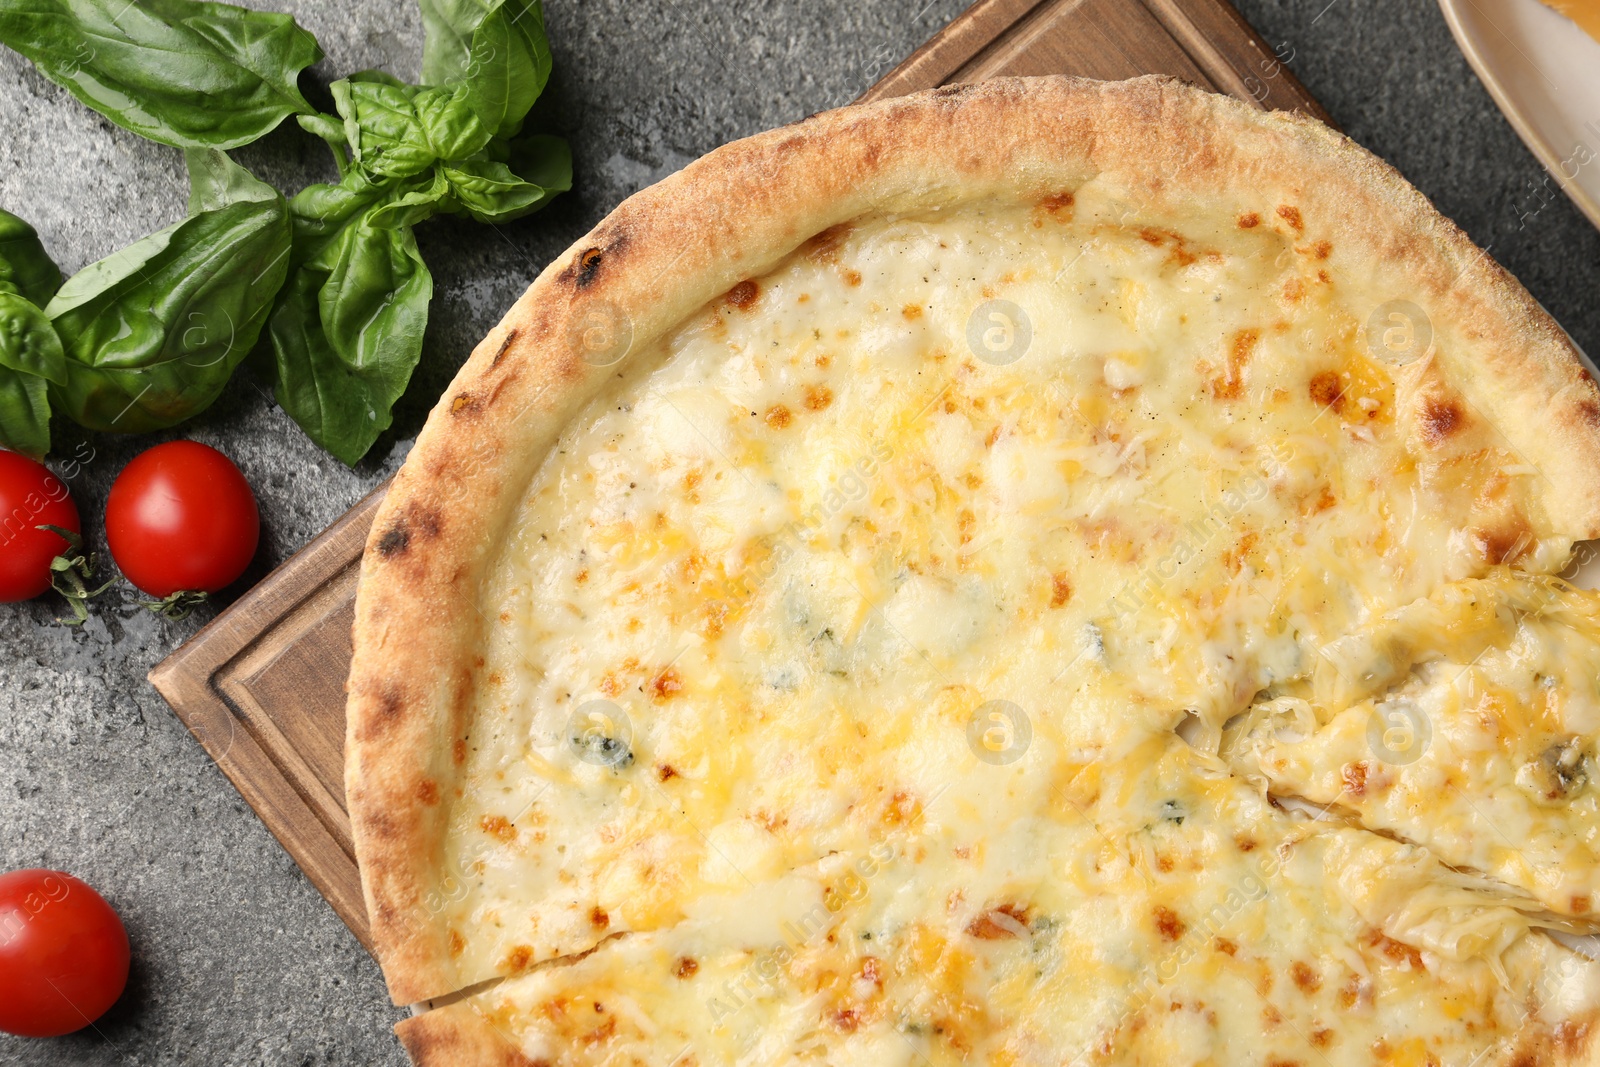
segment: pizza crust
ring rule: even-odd
[[[1148,77],[1115,84],[1068,78],[1001,79],[831,112],[723,147],[630,199],[547,268],[472,355],[439,402],[377,515],[363,563],[349,685],[346,791],[376,951],[396,1004],[444,995],[491,976],[458,973],[439,913],[452,888],[441,874],[447,803],[459,779],[476,655],[485,634],[475,596],[525,487],[568,420],[622,367],[608,338],[631,338],[630,355],[742,280],[762,274],[816,233],[861,216],[989,198],[1031,200],[1109,175],[1134,199],[1166,209],[1221,205],[1283,219],[1308,242],[1327,242],[1329,271],[1371,277],[1426,308],[1439,335],[1493,355],[1482,364],[1444,368],[1468,406],[1543,476],[1545,524],[1577,540],[1600,531],[1600,396],[1565,335],[1518,284],[1387,165],[1315,120],[1270,113],[1166,79]],[[584,343],[607,345],[600,359],[584,359]],[[416,1035],[447,1023],[406,1023]]]
[[[400,1021],[394,1029],[415,1067],[539,1067],[536,1063],[519,1052],[510,1036],[497,1029],[470,1001],[465,1000]]]

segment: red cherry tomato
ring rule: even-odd
[[[154,447],[133,459],[118,477],[109,494],[106,511],[106,532],[112,557],[125,576],[139,589],[161,599],[178,592],[217,592],[236,580],[252,560],[259,541],[259,513],[252,490],[236,466],[219,451],[197,442],[178,441]]]
[[[130,950],[126,931],[118,915],[97,892],[81,880],[61,872],[31,868],[0,875],[0,1030],[24,1037],[53,1037],[81,1029],[100,1017],[123,993],[129,970]]]
[[[66,540],[53,532],[36,528],[41,525],[54,525],[75,533],[80,533],[79,513],[64,483],[42,465],[15,452],[0,450],[0,602],[23,601],[40,595],[51,586],[50,561],[70,548]]]

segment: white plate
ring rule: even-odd
[[[1552,176],[1551,187],[1560,186],[1596,226],[1600,228],[1600,44],[1570,20],[1536,0],[1439,0],[1440,6],[1460,48],[1512,126]],[[1536,190],[1530,190],[1520,210],[1535,213],[1541,204]]]

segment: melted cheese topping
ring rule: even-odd
[[[1382,300],[1330,275],[1328,243],[1306,238],[1300,217],[1151,220],[1092,184],[1037,206],[978,204],[832,231],[659,340],[574,422],[536,478],[480,604],[491,631],[449,839],[439,917],[450,926],[463,981],[528,972],[474,1001],[538,1063],[836,1062],[1151,1063],[1327,1058],[1334,1062],[1451,1062],[1548,1039],[1593,1008],[1591,968],[1530,928],[1562,924],[1592,867],[1541,879],[1574,808],[1557,804],[1520,869],[1427,792],[1439,773],[1467,774],[1452,741],[1393,804],[1349,805],[1350,820],[1305,820],[1264,799],[1263,780],[1315,799],[1352,734],[1337,724],[1375,699],[1430,700],[1449,650],[1428,597],[1512,563],[1526,573],[1559,570],[1571,547],[1541,516],[1538,479],[1449,381],[1453,341],[1405,365],[1375,356],[1363,320]],[[1583,641],[1555,611],[1534,629],[1482,636],[1502,657],[1471,667],[1513,693]],[[1312,709],[1309,748],[1221,743],[1293,699]],[[1595,729],[1577,711],[1559,723],[1582,764]],[[1534,818],[1512,798],[1487,817]],[[1431,713],[1452,721],[1468,713],[1440,697]]]

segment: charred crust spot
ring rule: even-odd
[[[1051,592],[1050,607],[1054,609],[1062,607],[1067,604],[1072,595],[1073,588],[1067,574],[1058,572],[1051,575]]]
[[[912,303],[908,303],[902,307],[901,313],[903,318],[909,321],[914,321],[921,318],[923,314],[923,306]]]
[[[1324,371],[1313,376],[1308,383],[1308,393],[1313,402],[1321,408],[1331,408],[1337,413],[1343,413],[1346,391],[1338,373],[1331,371]]]
[[[1165,906],[1157,906],[1153,912],[1156,928],[1163,939],[1175,942],[1187,931],[1187,925],[1173,910]]]
[[[404,699],[400,692],[392,688],[385,688],[380,694],[377,706],[380,718],[385,722],[390,722],[400,717],[404,709]]]
[[[1422,432],[1425,440],[1431,444],[1441,443],[1457,431],[1465,423],[1465,416],[1457,402],[1450,398],[1424,397],[1419,414]]]
[[[513,948],[508,955],[505,962],[508,969],[512,971],[521,971],[526,969],[532,961],[534,955],[531,946],[519,945]]]
[[[452,760],[457,765],[461,765],[465,763],[467,751],[467,747],[464,739],[458,739],[453,742],[452,749]]]
[[[1369,764],[1365,760],[1345,764],[1341,770],[1341,780],[1344,787],[1353,797],[1359,798],[1365,795],[1369,768]]]
[[[1314,257],[1318,260],[1325,260],[1330,257],[1332,250],[1332,243],[1326,240],[1316,242],[1312,250]]]
[[[1280,205],[1276,210],[1276,214],[1291,226],[1296,232],[1303,231],[1304,225],[1301,213],[1297,207],[1290,205]]]
[[[1600,404],[1591,399],[1585,399],[1577,402],[1577,410],[1586,422],[1595,427],[1600,427]]]
[[[575,286],[579,289],[584,289],[591,285],[597,276],[604,259],[604,251],[597,247],[591,247],[580,252],[576,262]]]
[[[491,361],[491,367],[498,367],[501,362],[519,335],[519,329],[514,327],[508,330]]]
[[[1295,960],[1290,967],[1290,975],[1295,984],[1299,989],[1308,994],[1314,993],[1321,988],[1322,982],[1321,976],[1310,965],[1303,961]]]
[[[792,420],[792,414],[786,406],[780,404],[774,406],[767,411],[764,417],[766,424],[775,429],[781,429],[787,427]]]
[[[821,231],[809,239],[802,248],[802,252],[810,258],[818,260],[831,260],[835,257],[839,248],[850,234],[852,227],[844,222]]]
[[[469,415],[477,413],[480,408],[480,401],[470,393],[462,393],[455,396],[451,402],[450,411],[453,416]]]
[[[387,559],[404,553],[410,545],[410,535],[402,518],[392,526],[379,538],[376,547],[380,555]]]
[[[829,387],[822,385],[815,385],[806,387],[804,398],[804,404],[807,410],[814,412],[823,410],[830,406],[834,399],[834,395]]]
[[[417,799],[425,805],[431,806],[437,803],[439,799],[438,785],[431,779],[423,779],[418,785],[416,791]]]
[[[661,764],[658,768],[658,777],[661,782],[666,782],[679,775],[675,768],[668,764]]]
[[[465,945],[464,939],[458,931],[451,929],[448,937],[449,954],[453,957],[458,956],[464,951]]]
[[[677,978],[685,980],[692,977],[698,970],[699,966],[698,962],[691,957],[685,956],[678,958],[673,967],[673,973]]]
[[[743,311],[748,311],[755,305],[760,295],[760,285],[754,280],[747,279],[738,283],[726,293],[724,299],[726,303]]]
[[[610,923],[610,916],[605,910],[598,906],[594,906],[591,910],[589,917],[590,924],[598,929],[604,929],[608,927]]]
[[[1587,894],[1576,894],[1571,897],[1569,904],[1570,911],[1575,915],[1585,915],[1590,911],[1592,906],[1591,897]]]
[[[1215,941],[1215,946],[1218,951],[1231,957],[1236,956],[1238,949],[1237,944],[1228,938],[1218,937]]]
[[[1238,217],[1237,222],[1238,227],[1242,229],[1251,229],[1259,226],[1261,221],[1260,217],[1257,213],[1251,212],[1242,215]]]

